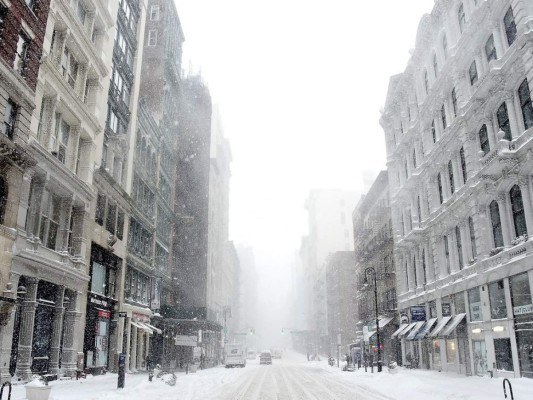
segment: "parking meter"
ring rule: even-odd
[[[124,388],[125,382],[125,376],[126,358],[126,354],[122,353],[119,354],[118,363],[118,388]]]

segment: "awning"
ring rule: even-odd
[[[401,332],[409,326],[408,324],[401,324],[399,328],[391,335],[391,338],[394,338]]]
[[[446,324],[450,321],[451,317],[452,316],[446,316],[448,317],[443,317],[443,319],[439,321],[437,325],[433,331],[431,332],[429,336],[432,337],[436,337],[442,330]]]
[[[145,322],[144,321],[144,325],[145,325],[150,328],[154,331],[158,333],[158,334],[162,334],[162,330],[161,329],[154,326]]]
[[[409,334],[406,338],[408,340],[415,340],[415,337],[416,335],[425,323],[425,321],[418,321],[420,322],[416,322],[415,326],[412,328]]]
[[[146,332],[152,335],[153,335],[154,331],[144,323],[139,321],[137,323],[141,325],[142,329]]]
[[[412,322],[412,323],[408,325],[406,329],[399,333],[398,338],[401,338],[407,334],[417,323],[418,322]]]
[[[140,325],[139,322],[133,321],[132,319],[131,324],[134,326],[139,329],[140,329],[144,330],[143,326]]]
[[[424,339],[435,324],[437,320],[437,318],[432,318],[425,322],[427,323],[419,330],[419,331],[415,338],[415,340],[417,340]]]
[[[461,321],[465,318],[466,314],[467,313],[462,313],[455,316],[454,316],[450,323],[446,326],[445,330],[442,332],[441,336],[449,336],[455,329]]]
[[[381,329],[385,327],[389,322],[393,320],[392,316],[391,318],[381,318],[379,321],[379,328]],[[376,332],[375,330],[368,333],[368,338],[372,337]]]

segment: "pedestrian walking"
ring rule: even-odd
[[[154,374],[154,362],[153,357],[151,353],[148,353],[147,357],[146,358],[146,365],[148,372],[149,381],[151,382]]]

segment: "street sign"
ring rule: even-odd
[[[197,338],[196,336],[178,335],[174,338],[175,344],[177,346],[197,347]]]
[[[119,312],[119,317],[125,317],[123,318],[127,317],[127,312]]]

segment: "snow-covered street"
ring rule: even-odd
[[[328,366],[326,362],[308,362],[303,355],[289,353],[283,360],[274,360],[273,365],[259,365],[259,360],[250,360],[245,368],[226,369],[222,367],[212,368],[188,375],[179,373],[176,386],[168,386],[160,380],[149,382],[146,374],[130,374],[126,376],[126,389],[116,390],[117,374],[108,374],[76,381],[60,381],[51,383],[53,400],[143,400],[151,399],[172,400],[345,400],[353,399],[362,400],[368,399],[387,400],[419,399],[446,400],[454,399],[469,400],[490,400],[503,399],[502,379],[492,379],[484,377],[471,377],[428,371],[400,369],[398,373],[394,375],[385,371],[380,374],[367,372],[363,369],[353,372],[344,372],[337,368]],[[528,379],[511,379],[515,399],[519,400],[533,397],[533,381]],[[12,400],[25,400],[24,387],[15,385]]]

